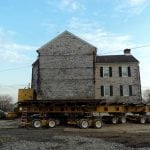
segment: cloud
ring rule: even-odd
[[[55,0],[51,1],[53,0],[48,0],[48,4],[51,5],[59,6],[58,7],[59,9],[67,11],[73,11],[71,12],[81,10],[85,10],[85,6],[78,0],[61,0],[59,1]]]
[[[146,2],[146,0],[129,0],[127,1],[130,5],[135,6],[137,6],[142,4]]]
[[[149,53],[150,55],[149,51],[149,47],[147,46],[148,47],[143,47],[135,49],[133,49],[134,55],[136,55],[136,57],[140,62],[140,69],[141,77],[142,89],[150,89],[150,82],[149,78],[150,70],[149,68],[150,64]],[[147,45],[146,43],[144,44],[143,43],[140,45]]]
[[[85,40],[97,47],[99,51],[98,50],[98,54],[107,54],[111,53],[113,54],[117,52],[117,54],[119,53],[118,50],[123,50],[123,49],[133,47],[134,45],[131,41],[131,36],[129,35],[120,35],[103,30],[96,22],[89,20],[81,20],[77,18],[72,18],[68,26],[68,29],[74,33],[75,33],[80,37]],[[121,52],[122,55],[122,51]]]
[[[142,89],[150,89],[150,85],[149,76],[150,72],[149,65],[149,61],[145,61],[145,59],[140,59],[141,63],[140,64],[140,69],[141,79],[142,85]]]
[[[98,48],[98,55],[114,55],[112,54],[118,55],[123,54],[123,50],[126,48],[131,48],[131,52],[140,62],[141,81],[142,85],[142,89],[146,89],[149,88],[150,90],[149,73],[150,75],[149,62],[149,56],[148,58],[149,50],[149,46],[135,49],[132,49],[132,48],[141,46],[141,43],[135,43],[133,40],[131,35],[123,34],[120,35],[120,34],[113,33],[105,30],[95,22],[91,20],[83,20],[76,18],[72,18],[70,22],[69,21],[68,30],[69,30],[77,35],[86,41],[87,41],[93,45]],[[149,45],[147,44],[143,44],[142,42],[142,45]]]
[[[121,13],[127,14],[131,16],[134,15],[138,15],[142,13],[149,3],[149,1],[147,0],[125,0],[127,1],[121,0],[122,1],[118,0],[117,1],[117,7],[115,9]]]
[[[1,62],[5,62],[6,60],[6,62],[17,63],[23,63],[27,62],[32,59],[28,56],[33,52],[31,51],[36,49],[36,47],[35,46],[20,44],[17,43],[12,40],[12,38],[16,33],[12,31],[6,30],[5,30],[2,28],[0,28],[0,56],[1,60],[0,60]]]
[[[61,8],[66,9],[73,11],[80,10],[81,9],[85,9],[85,8],[79,1],[75,0],[62,0],[60,6]]]

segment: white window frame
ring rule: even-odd
[[[123,96],[129,96],[129,85],[123,85]]]
[[[110,96],[110,85],[104,85],[104,96]]]
[[[109,70],[109,66],[103,66],[103,77],[109,77],[110,73]]]
[[[122,77],[128,77],[128,67],[126,66],[122,66]]]

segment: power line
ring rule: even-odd
[[[10,68],[2,70],[0,70],[0,72],[3,72],[13,70],[18,70],[26,68],[31,67],[31,65],[25,65],[27,66],[23,66],[14,68]]]
[[[140,46],[129,48],[130,49],[137,49],[145,47],[150,47],[150,45],[144,45]],[[110,54],[111,53],[123,51],[124,50],[112,50],[114,51],[110,50],[112,51],[104,53],[102,54]]]
[[[140,46],[131,48],[132,49],[136,49],[146,47],[150,47],[150,45],[142,45],[144,46]]]
[[[31,67],[31,65],[25,65],[27,66],[23,66],[14,68],[10,68],[2,70],[0,70],[0,72],[3,72],[13,70],[18,70],[26,68]],[[141,45],[143,46],[139,46],[130,48],[131,49],[137,49],[145,47],[150,47],[150,45]],[[114,51],[110,50],[112,51],[105,53],[102,54],[105,55],[103,54],[108,54],[116,52],[119,52],[123,50],[112,50]]]
[[[5,85],[1,84],[3,85],[0,85],[0,89],[1,88],[5,87],[3,88],[7,87],[5,88],[9,87],[7,88],[11,87],[15,87],[26,86],[29,84],[17,84]]]

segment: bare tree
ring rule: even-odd
[[[0,109],[4,111],[12,111],[13,110],[13,106],[12,97],[8,95],[0,95]]]
[[[150,103],[150,89],[147,89],[143,91],[143,101],[146,103]]]

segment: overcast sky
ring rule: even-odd
[[[9,94],[13,96],[15,102],[17,97],[17,89],[27,87],[31,80],[31,69],[32,63],[36,60],[37,56],[36,50],[44,44],[65,30],[67,30],[73,33],[94,45],[98,48],[98,55],[104,55],[123,54],[123,49],[127,48],[131,48],[133,55],[140,61],[141,75],[142,89],[150,88],[150,47],[150,0],[1,0],[0,3],[0,94]],[[136,47],[142,47],[140,48],[134,48]]]

